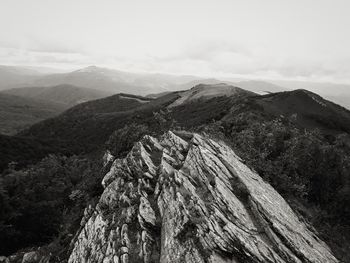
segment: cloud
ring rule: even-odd
[[[50,52],[42,50],[38,51],[25,49],[15,48],[11,48],[0,46],[0,59],[3,64],[33,65],[67,65],[74,65],[74,64],[78,65],[84,62],[88,62],[89,57],[83,54],[77,53]]]
[[[19,38],[14,38],[0,39],[0,48],[9,48],[35,52],[50,53],[62,53],[66,54],[83,53],[84,49],[80,46],[75,44],[75,45],[69,42],[64,42],[59,39],[48,38],[44,39],[39,37],[31,36],[23,36]]]
[[[269,77],[285,79],[324,79],[328,81],[343,81],[350,82],[350,57],[324,56],[304,57],[303,54],[295,54],[287,52],[283,53],[274,52],[271,48],[262,46],[246,46],[235,43],[231,44],[227,42],[219,43],[214,42],[190,47],[182,52],[175,55],[162,58],[156,58],[154,63],[181,65],[186,64],[185,68],[195,68],[193,70],[206,69],[203,71],[214,77],[218,75],[242,75],[261,77]],[[195,66],[190,67],[190,63]]]
[[[64,43],[56,42],[33,40],[20,47],[8,47],[10,43],[0,43],[0,60],[5,64],[42,65],[64,67],[78,67],[93,64],[112,67],[127,71],[157,72],[198,75],[217,78],[235,76],[251,78],[301,79],[302,80],[322,80],[336,82],[350,82],[350,59],[346,57],[339,58],[335,57],[321,57],[305,58],[300,55],[285,53],[276,54],[267,47],[261,46],[247,46],[237,43],[231,43],[227,41],[206,41],[202,43],[192,44],[170,52],[163,52],[162,56],[158,54],[131,56],[116,52],[112,54],[105,52],[89,52],[76,46],[65,45]]]

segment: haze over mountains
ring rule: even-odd
[[[77,104],[106,97],[115,94],[122,93],[140,95],[156,98],[174,91],[188,90],[179,101],[204,95],[200,93],[194,95],[191,88],[199,84],[207,85],[205,93],[210,94],[211,90],[217,89],[214,94],[227,87],[217,83],[225,83],[261,95],[296,89],[310,90],[345,107],[350,108],[350,86],[346,85],[327,83],[314,83],[290,81],[271,81],[231,79],[224,81],[214,78],[204,78],[193,76],[182,76],[162,74],[142,74],[125,72],[111,69],[92,66],[68,72],[47,68],[0,66],[0,73],[1,78],[0,87],[0,94],[4,98],[5,94],[14,96],[6,96],[6,104],[1,105],[2,134],[14,134],[39,121],[52,117]],[[27,111],[18,110],[24,105],[29,106]],[[21,103],[20,97],[24,99]]]
[[[271,92],[275,92],[286,91],[296,89],[304,89],[309,90],[318,94],[345,107],[350,108],[350,85],[329,83],[322,83],[295,81],[277,80],[263,80],[236,79],[224,78],[220,79],[214,78],[206,78],[195,76],[185,76],[165,74],[141,73],[132,73],[111,69],[94,66],[85,67],[81,69],[63,73],[47,73],[53,71],[53,69],[35,69],[31,68],[0,66],[0,90],[15,88],[32,87],[51,87],[66,84],[89,89],[101,91],[101,95],[97,95],[97,97],[103,97],[103,95],[108,95],[120,93],[125,93],[137,95],[142,95],[155,94],[164,92],[189,89],[198,84],[213,84],[223,82],[260,94],[265,94]],[[15,94],[20,96],[20,90]],[[25,92],[22,96],[26,96]]]
[[[13,87],[17,87],[29,83],[37,78],[41,75],[39,72],[33,70],[29,70],[25,68],[20,67],[8,66],[0,66],[0,80],[1,78],[0,86],[0,90],[8,89]]]
[[[27,98],[31,98],[45,101],[50,102],[59,103],[66,108],[68,108],[74,105],[88,101],[108,96],[114,94],[111,92],[100,90],[96,90],[84,87],[79,87],[68,84],[61,84],[56,86],[42,87],[44,86],[32,87],[15,88],[11,89],[0,92],[4,94],[9,94],[23,97]]]
[[[67,84],[109,92],[117,93],[124,92],[131,94],[145,95],[154,92],[159,92],[167,90],[174,90],[174,87],[181,84],[185,83],[198,78],[193,76],[181,76],[161,74],[142,74],[130,73],[117,70],[93,66],[88,67],[66,73],[46,74],[36,75],[23,74],[21,67],[17,72],[13,66],[10,72],[7,70],[2,70],[2,74],[9,79],[16,78],[20,79],[16,82],[12,82],[8,81],[1,84],[0,89],[7,89],[15,87],[34,86],[44,87],[51,86],[55,86],[63,84]]]

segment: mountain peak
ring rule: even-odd
[[[92,65],[78,70],[75,72],[85,72],[89,73],[94,72],[98,72],[102,70],[103,70],[103,68],[95,66],[96,65]]]

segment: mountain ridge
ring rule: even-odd
[[[181,98],[181,94],[187,94],[186,91],[174,92],[167,94],[156,99],[152,99],[144,97],[138,97],[134,95],[129,95],[149,102],[145,103],[141,103],[137,101],[123,98],[120,94],[97,100],[84,103],[76,106],[68,110],[57,117],[37,124],[19,134],[20,136],[39,137],[43,138],[47,137],[47,134],[58,136],[62,140],[71,140],[72,137],[77,139],[72,144],[79,143],[81,145],[83,142],[81,137],[93,138],[101,143],[108,139],[109,134],[101,138],[102,133],[110,132],[125,124],[134,122],[139,123],[148,123],[149,126],[155,126],[154,112],[162,110],[168,111],[169,106],[174,112],[171,117],[180,122],[180,124],[194,126],[214,118],[218,118],[224,109],[228,110],[232,99],[243,96],[250,96],[254,93],[249,92],[247,93],[238,88],[229,86],[225,84],[224,87],[234,92],[228,96],[218,93],[214,93],[214,96],[206,96],[206,94],[199,100],[195,100],[191,101],[191,105],[199,105],[192,108],[186,103],[171,107],[172,103]],[[105,105],[111,105],[110,110],[103,110],[94,112],[89,110],[96,108],[104,109]],[[121,104],[121,108],[112,105],[116,105],[114,101],[116,98]],[[97,127],[103,128],[103,132],[96,132]],[[204,111],[199,117],[198,113],[199,109]],[[189,118],[181,120],[184,114]],[[211,92],[216,89],[210,88]],[[204,86],[204,91],[208,86]],[[217,102],[221,106],[215,105]],[[88,109],[90,104],[92,109]],[[129,105],[131,107],[128,111]]]
[[[333,130],[338,130],[338,132],[345,132],[350,133],[350,111],[345,108],[325,99],[318,95],[310,91],[302,89],[285,92],[281,92],[264,95],[256,99],[257,103],[263,107],[265,111],[275,115],[282,115],[287,117],[291,117],[299,124],[307,128],[312,128],[316,126],[321,127],[329,132]]]
[[[113,69],[95,66],[90,66],[71,71],[53,70],[43,70],[37,68],[10,66],[0,66],[0,74],[2,81],[0,84],[0,90],[30,86],[51,86],[67,84],[101,90],[114,93],[130,93],[136,95],[144,95],[172,91],[188,89],[200,83],[213,84],[219,82],[223,82],[246,89],[259,94],[284,91],[288,91],[301,88],[309,90],[319,94],[349,109],[349,85],[330,83],[266,79],[267,80],[221,77],[223,78],[211,78],[187,75],[177,75],[161,73],[136,73]],[[9,67],[13,73],[7,74]]]
[[[347,230],[348,224],[348,173],[350,148],[346,141],[350,141],[349,134],[338,125],[347,122],[334,118],[326,112],[337,114],[341,111],[345,115],[349,115],[347,111],[310,92],[298,91],[263,95],[259,95],[248,92],[227,94],[218,90],[213,94],[209,93],[173,107],[168,106],[190,91],[176,91],[154,99],[127,94],[119,94],[77,105],[59,116],[35,125],[15,138],[11,145],[4,144],[0,153],[10,156],[3,164],[5,168],[10,161],[25,160],[32,165],[19,171],[14,171],[14,164],[4,171],[5,200],[10,200],[8,204],[22,200],[19,206],[23,211],[23,215],[17,213],[17,207],[13,207],[5,218],[0,216],[0,227],[2,222],[13,225],[4,234],[3,240],[10,240],[14,242],[3,245],[6,256],[25,246],[38,246],[42,242],[53,242],[33,252],[25,251],[34,255],[43,254],[49,257],[48,251],[62,260],[68,260],[72,248],[68,245],[75,233],[79,232],[79,215],[83,214],[82,207],[87,207],[84,225],[93,211],[98,212],[104,210],[103,206],[92,210],[96,203],[96,195],[101,190],[98,183],[91,185],[91,180],[96,183],[101,173],[87,169],[101,159],[97,157],[107,148],[106,160],[108,164],[101,171],[111,170],[107,161],[115,158],[122,160],[135,153],[137,158],[139,151],[129,151],[147,135],[157,139],[168,130],[188,130],[174,134],[182,140],[196,148],[200,143],[189,143],[193,133],[199,133],[206,138],[211,137],[214,142],[223,141],[240,156],[239,162],[243,162],[273,186],[293,208],[296,213],[309,221],[319,232],[319,237],[327,242],[339,260],[349,258],[347,246],[350,234]],[[53,222],[52,226],[41,225],[40,233],[47,234],[40,239],[36,237],[37,230],[21,219],[31,215],[33,222],[41,219],[32,214],[33,209]],[[331,123],[315,121],[308,128],[298,118],[318,111],[319,107],[324,108],[323,115],[335,121]],[[203,162],[208,170],[199,173],[208,177],[203,192],[218,186],[210,174],[215,172],[209,168],[210,161]],[[146,153],[140,157],[145,158],[151,151],[151,162],[158,167],[159,161],[156,147],[145,145]],[[238,199],[246,205],[246,190],[239,188],[240,183],[233,181]],[[179,236],[180,240],[186,240],[186,233],[193,234],[191,226],[201,224],[200,220],[188,224]],[[176,171],[181,168],[182,162],[172,162],[174,152],[166,150],[172,157],[166,159]],[[217,154],[209,142],[199,150],[203,154]],[[202,85],[192,90],[189,97],[200,94],[211,86]],[[25,190],[27,196],[31,198],[32,190],[40,197],[28,203],[21,194]],[[37,187],[41,177],[50,176],[46,184],[48,188],[42,189]],[[11,182],[21,174],[31,174],[30,177],[19,179],[22,183],[18,187]],[[188,147],[184,147],[180,153],[189,160],[197,160],[188,157]],[[129,168],[140,165],[137,159],[127,163]],[[61,201],[52,203],[51,196],[52,191]],[[117,255],[119,262],[126,250],[125,246]],[[6,195],[8,189],[16,190],[14,196]],[[46,205],[52,208],[42,211],[43,197]],[[197,180],[188,182],[196,187],[201,186]],[[48,154],[52,154],[38,164],[34,163]],[[22,232],[29,236],[24,239],[20,239]],[[80,161],[84,160],[87,166],[79,166]],[[224,162],[217,160],[216,164],[225,166]],[[151,198],[152,209],[158,213]],[[238,91],[235,87],[229,87],[229,91]],[[20,189],[28,183],[32,186],[28,188]],[[52,237],[53,233],[59,233],[59,237]],[[225,258],[225,253],[219,252],[220,256]],[[35,160],[27,157],[32,153]],[[50,183],[50,178],[56,178],[54,182]],[[218,84],[223,86],[225,91],[228,85]],[[15,146],[18,152],[12,152]],[[24,233],[21,227],[27,227]],[[273,252],[281,249],[272,248]],[[61,158],[62,153],[68,157]],[[79,258],[80,252],[74,255]],[[197,247],[198,252],[204,251]],[[22,164],[16,165],[22,169]],[[150,185],[155,182],[150,179]],[[281,258],[281,252],[276,253]],[[297,116],[293,115],[297,109]],[[173,178],[171,172],[168,177]],[[24,254],[19,252],[18,257]],[[69,209],[63,211],[62,207]],[[85,160],[89,156],[89,162]]]
[[[214,91],[214,96],[206,97],[205,93],[196,93],[196,89],[187,91],[182,91],[169,93],[156,99],[150,99],[146,97],[137,97],[149,102],[141,103],[135,100],[131,101],[130,110],[128,108],[130,100],[120,97],[121,94],[81,104],[74,107],[57,117],[34,125],[28,129],[18,134],[24,136],[45,138],[48,134],[58,136],[60,140],[69,142],[73,145],[77,143],[82,146],[84,140],[80,137],[84,135],[88,138],[94,138],[93,141],[97,140],[101,143],[108,139],[107,131],[111,133],[113,129],[132,122],[141,123],[145,122],[152,126],[156,122],[153,118],[153,112],[162,111],[166,110],[168,116],[187,128],[198,125],[203,124],[211,119],[224,118],[230,118],[230,108],[235,107],[247,106],[249,110],[257,109],[271,118],[285,114],[285,117],[294,119],[298,125],[305,128],[312,129],[315,127],[319,127],[331,134],[337,134],[350,129],[347,125],[350,121],[350,112],[323,99],[330,107],[325,108],[311,98],[309,98],[310,105],[303,107],[296,107],[293,111],[287,114],[282,109],[287,105],[291,105],[299,99],[293,94],[298,94],[298,92],[286,92],[270,94],[261,96],[230,85],[222,84],[226,93],[227,90],[234,93],[225,94],[214,89],[212,85],[198,85],[205,91],[208,86],[210,91]],[[192,94],[203,94],[200,100],[191,100],[187,103],[182,103]],[[281,95],[285,94],[292,98],[291,102],[284,102],[280,99]],[[317,109],[321,108],[325,115],[315,115],[315,110],[309,111],[312,107]],[[115,107],[115,99],[121,103],[122,108]],[[274,104],[268,103],[269,98],[277,98]],[[104,128],[103,132],[96,132],[99,126]],[[110,105],[110,110],[104,110],[104,105]],[[299,117],[295,117],[292,113],[299,113]],[[275,104],[283,107],[272,106]],[[72,142],[71,138],[76,138]]]

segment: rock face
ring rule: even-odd
[[[158,140],[147,135],[134,146],[126,158],[114,160],[110,170],[104,178],[102,183],[105,189],[96,207],[87,207],[82,223],[82,229],[74,240],[69,262],[112,262],[116,263],[139,262],[170,262],[174,263],[187,262],[228,262],[237,263],[250,262],[315,262],[324,263],[338,262],[329,249],[294,213],[287,203],[270,185],[266,183],[254,172],[244,165],[238,156],[226,145],[198,135],[187,135],[168,132]]]

